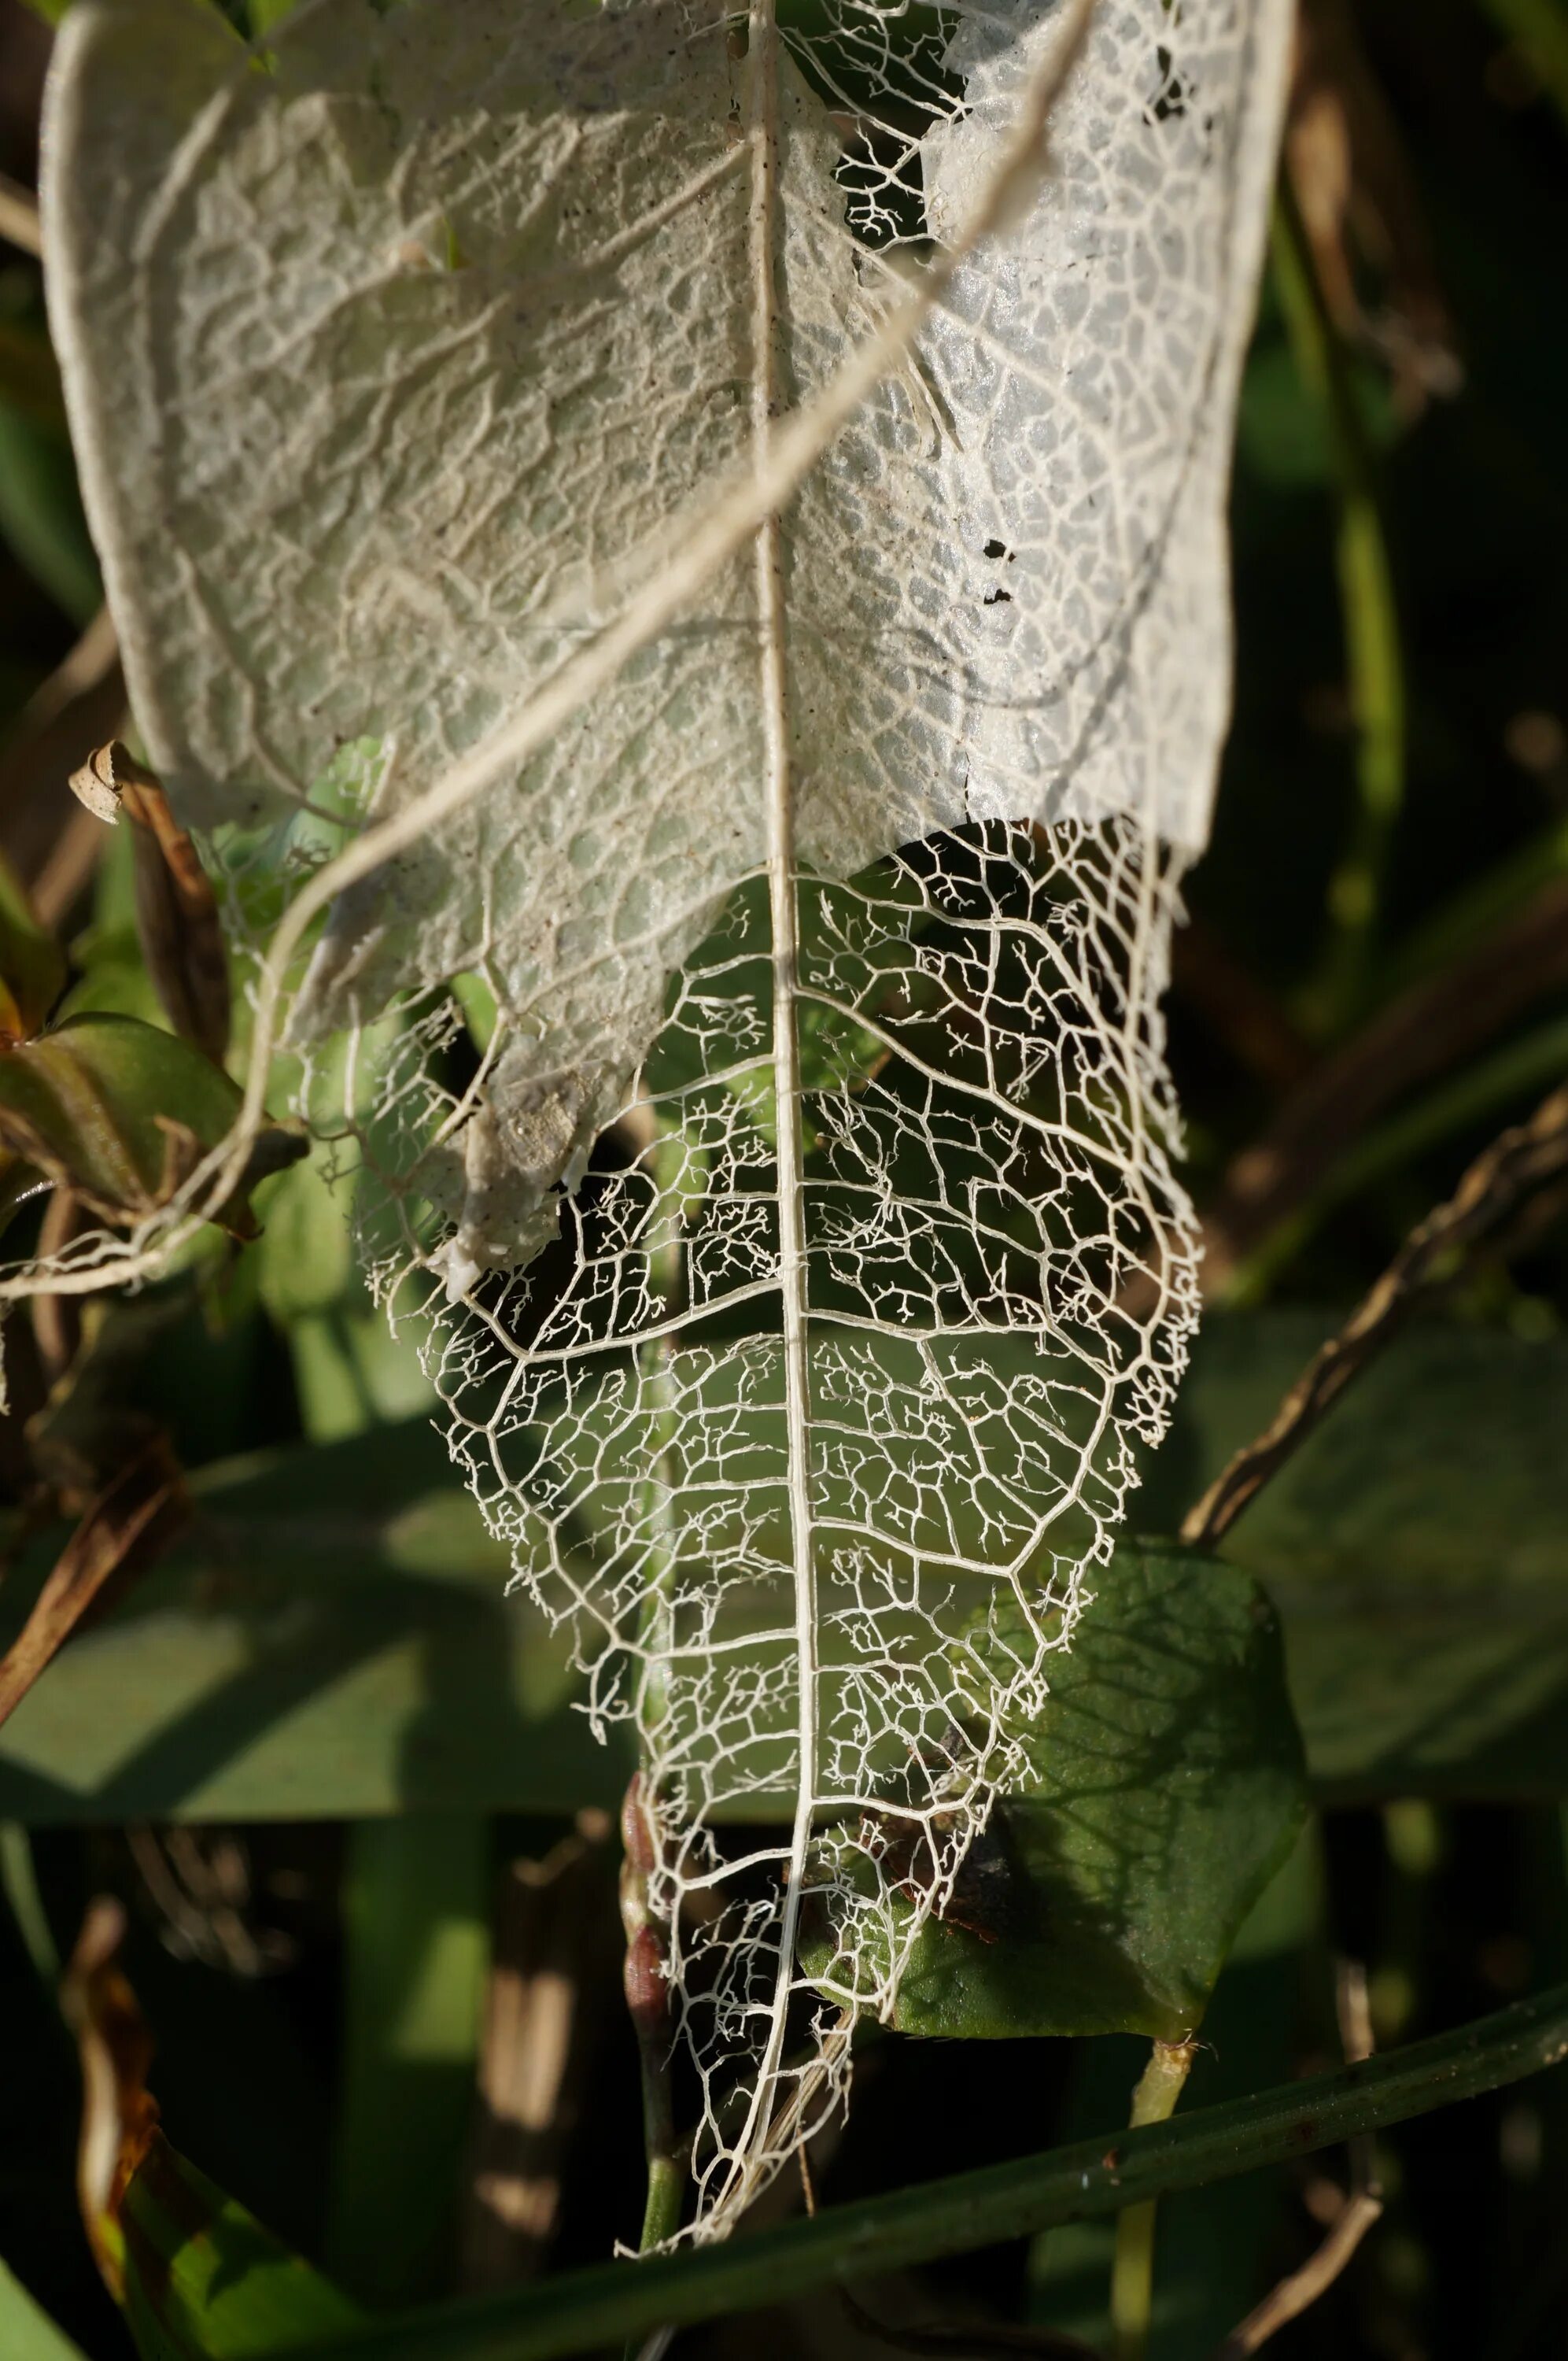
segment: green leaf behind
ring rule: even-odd
[[[931,1919],[917,1939],[893,2021],[907,2033],[981,2038],[1135,2031],[1171,2041],[1196,2028],[1238,1927],[1295,1840],[1307,1809],[1300,1744],[1287,1695],[1277,1617],[1253,1582],[1234,1570],[1194,1557],[1124,1550],[1098,1579],[1096,1600],[1054,1675],[1046,1711],[1025,1733],[1039,1786],[1007,1804],[990,1839],[1013,1854],[1014,1904],[989,1940],[968,1926]]]
[[[5,2264],[0,2260],[0,2347],[8,2361],[84,2361],[79,2346],[44,2312]]]

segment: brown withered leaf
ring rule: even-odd
[[[230,985],[221,925],[213,890],[188,832],[175,819],[159,779],[116,739],[100,747],[71,778],[71,790],[95,816],[112,824],[122,812],[133,822],[137,911],[144,959],[174,1029],[219,1064],[228,1049],[231,1010]]]
[[[116,1962],[127,1923],[118,1902],[102,1896],[91,1905],[65,1980],[61,2000],[79,2045],[84,2091],[77,2178],[82,2216],[100,2271],[125,2316],[137,2352],[146,2356],[258,2356],[333,2344],[367,2323],[358,2306],[282,2243],[169,2143],[147,2082],[154,2047],[130,1983]]]
[[[153,2052],[151,2037],[128,1982],[116,1963],[126,1930],[126,1913],[118,1902],[101,1895],[90,1905],[63,1982],[60,2004],[78,2043],[82,2085],[82,2114],[78,2153],[78,2196],[86,2233],[101,2274],[117,2301],[124,2301],[126,2252],[122,2211],[127,2186],[158,2136],[159,2110],[146,2085]]]
[[[190,1508],[181,1473],[166,1436],[153,1434],[88,1507],[45,1583],[21,1632],[0,1661],[0,1724],[5,1722],[86,1615],[124,1587],[174,1539],[189,1520]]]

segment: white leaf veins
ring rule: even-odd
[[[530,756],[337,896],[300,985],[295,1038],[377,1027],[393,1050],[347,1105],[386,1187],[378,1276],[423,1318],[456,1452],[526,1583],[576,1630],[595,1717],[636,1719],[657,1848],[650,1899],[669,1969],[676,2084],[694,2123],[695,2235],[724,2229],[842,2090],[855,2016],[888,2006],[914,1931],[945,1908],[1109,1546],[1138,1441],[1158,1438],[1196,1298],[1157,1013],[1179,873],[1203,840],[1230,689],[1223,504],[1238,376],[1259,259],[1288,45],[1288,0],[1098,0],[1080,54],[1060,0],[307,0],[252,58],[203,0],[77,0],[62,28],[49,103],[45,206],[49,297],[75,438],[140,730],[186,818],[224,837],[251,906],[433,789],[654,583],[678,519],[768,451],[983,213],[1012,126],[1058,72],[1044,166],[1003,228],[956,262],[932,310],[787,503]],[[479,1023],[484,1056],[461,1066],[449,987]]]

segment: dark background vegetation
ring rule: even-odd
[[[1348,65],[1339,10],[1320,8],[1328,87],[1354,130],[1350,206],[1317,253],[1320,290],[1341,246],[1362,311],[1291,310],[1288,255],[1266,286],[1245,401],[1234,500],[1239,689],[1212,848],[1193,876],[1170,1029],[1217,1303],[1309,1307],[1324,1334],[1476,1153],[1568,1069],[1568,19],[1548,0],[1361,0]],[[612,1851],[598,1822],[578,1828],[566,1959],[587,2028],[547,2167],[562,2186],[548,2241],[486,2251],[471,2085],[480,1895],[574,1836],[568,1819],[453,1818],[405,1834],[306,1818],[229,1828],[8,1827],[0,1920],[0,2250],[94,2361],[131,2350],[85,2246],[72,2195],[76,2061],[36,1966],[48,1943],[68,1952],[93,1894],[119,1894],[131,1919],[125,1962],[159,2045],[153,2081],[173,2142],[279,2232],[377,2300],[399,2301],[587,2259],[635,2235],[641,2203],[635,2054],[620,2009]],[[1325,1810],[1219,1988],[1190,2103],[1282,2080],[1337,2056],[1330,1969],[1335,1954],[1365,1963],[1380,2044],[1446,2026],[1568,1972],[1568,1828],[1547,1773],[1528,1803],[1400,1800]],[[1379,2143],[1389,2211],[1348,2272],[1278,2346],[1282,2354],[1400,2361],[1546,2361],[1568,2343],[1568,2086],[1561,2075],[1432,2116]],[[29,704],[93,618],[98,593],[49,380],[38,266],[0,247],[0,842],[89,966],[125,912],[124,883],[98,874]],[[303,1439],[329,1441],[422,1405],[418,1378],[379,1346],[345,1280],[241,1281],[181,1303],[133,1368],[138,1403],[164,1421],[187,1467]],[[867,2050],[850,2126],[818,2176],[829,2203],[1120,2123],[1141,2045],[878,2043]],[[1152,2351],[1187,2361],[1315,2243],[1312,2166],[1181,2199],[1166,2209]],[[899,2316],[1031,2316],[1102,2337],[1105,2239],[1087,2234],[948,2265],[886,2298]],[[1433,1316],[1529,1341],[1558,1335],[1568,1309],[1568,1228],[1561,1221],[1459,1275]],[[1387,549],[1404,683],[1354,686],[1345,650],[1378,620],[1335,567],[1346,509]],[[48,30],[14,0],[0,0],[0,170],[30,182]],[[874,2351],[827,2298],[794,2313],[689,2333],[691,2355]],[[377,1960],[408,1959],[437,1920],[452,1938],[427,1964],[425,2037],[373,1991]],[[1332,203],[1332,138],[1298,155],[1297,215]],[[115,724],[79,716],[72,762]]]

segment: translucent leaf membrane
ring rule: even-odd
[[[269,36],[262,71],[204,0],[80,0],[64,23],[50,93],[44,196],[51,313],[83,479],[147,751],[184,816],[214,829],[316,809],[351,750],[362,774],[358,813],[400,810],[511,717],[659,569],[678,519],[748,461],[764,412],[806,404],[882,323],[927,255],[973,217],[1024,97],[1063,44],[1061,0],[958,0],[948,9],[822,0],[745,12],[716,0],[306,1]],[[1190,851],[1202,842],[1229,687],[1223,505],[1236,375],[1255,286],[1287,38],[1286,0],[1103,0],[1051,115],[1047,172],[1023,217],[966,261],[912,351],[892,367],[781,518],[784,675],[794,829],[804,859],[841,875],[916,838],[971,820],[1127,811]],[[400,991],[478,972],[511,1022],[487,1082],[511,1173],[473,1235],[501,1263],[535,1243],[540,1199],[612,1113],[658,1019],[665,978],[703,936],[720,896],[767,856],[766,718],[756,568],[739,558],[538,752],[336,901],[296,1023],[317,1031],[377,1016]]]
[[[336,895],[297,988],[292,1026],[336,1099],[322,1127],[357,1134],[383,1209],[366,1250],[393,1306],[419,1312],[460,1455],[520,1574],[577,1636],[592,1715],[639,1726],[658,1839],[652,1906],[663,1931],[696,2158],[697,2235],[723,2229],[841,2087],[854,2017],[889,2007],[904,1951],[947,1900],[996,1791],[1022,1771],[1003,1725],[1039,1709],[1123,1503],[1134,1440],[1157,1437],[1192,1314],[1193,1279],[1157,1017],[1179,862],[1202,846],[1230,688],[1223,502],[1237,379],[1258,267],[1289,33],[1285,0],[1099,0],[1079,53],[1062,0],[304,0],[253,59],[201,0],[76,0],[56,51],[43,196],[51,310],[87,498],[147,749],[188,817],[239,832],[238,894],[261,917],[270,889],[477,763],[487,783]],[[933,258],[959,254],[939,301],[786,501],[526,758],[488,760],[579,654],[644,609],[695,517],[722,515],[779,435],[875,343]],[[1041,167],[997,233],[970,247],[1017,123],[1067,60]],[[736,1834],[762,1795],[789,1801],[786,1845]]]
[[[892,2010],[901,1961],[926,1916],[942,1911],[994,1795],[1025,1775],[1016,1731],[1044,1707],[1052,1656],[1069,1643],[1121,1512],[1135,1443],[1158,1439],[1196,1312],[1189,1211],[1168,1159],[1172,1120],[1157,1016],[1174,881],[1171,861],[1125,821],[980,827],[912,846],[849,883],[797,876],[798,988],[789,1017],[800,1071],[802,1270],[792,1278],[784,1253],[770,896],[763,878],[742,887],[672,990],[664,1026],[584,1180],[558,1201],[559,1241],[523,1272],[481,1278],[455,1310],[427,1267],[404,1279],[403,1309],[426,1290],[433,1365],[472,1485],[536,1598],[576,1633],[595,1721],[635,1720],[658,1849],[650,1905],[667,1934],[687,2099],[702,2118],[695,2164],[706,2227],[722,2225],[835,2095],[855,2014]],[[795,1431],[785,1333],[792,1295],[806,1312],[805,1397]],[[781,1795],[795,1803],[794,1832],[761,1841],[729,1826],[774,1814]]]

